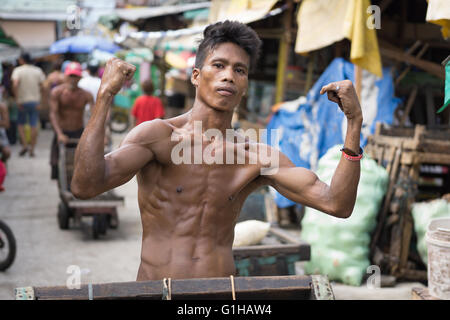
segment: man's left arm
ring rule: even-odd
[[[280,154],[280,168],[276,174],[267,176],[272,186],[289,199],[324,212],[337,217],[346,218],[351,215],[356,199],[357,191],[360,175],[360,163],[357,157],[354,158],[342,156],[333,176],[330,185],[328,185],[320,180],[315,173],[304,168],[295,167],[286,156]],[[347,130],[344,145],[344,152],[350,156],[356,156],[360,153],[360,135],[363,118],[361,108],[355,90],[351,81],[347,80],[333,83],[322,88],[321,94],[327,93],[329,99],[337,103],[347,118]]]

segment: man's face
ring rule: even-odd
[[[197,98],[201,100],[209,106],[215,109],[223,111],[232,111],[240,102],[248,87],[248,74],[250,59],[245,50],[233,43],[226,42],[219,45],[208,54],[201,69],[194,68],[191,79],[191,81],[197,89]]]
[[[67,75],[66,77],[66,81],[69,85],[70,87],[75,88],[78,86],[78,83],[80,80],[82,78],[76,75]]]

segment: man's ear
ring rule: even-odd
[[[191,82],[196,88],[198,85],[198,78],[200,73],[200,69],[196,68],[194,68],[191,75]]]

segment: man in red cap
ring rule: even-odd
[[[77,62],[70,62],[66,67],[64,72],[65,78],[65,82],[51,90],[50,98],[50,120],[54,130],[55,134],[52,144],[50,162],[52,168],[51,175],[51,179],[58,179],[58,156],[59,152],[58,143],[67,143],[69,138],[80,138],[84,128],[84,113],[86,104],[93,106],[94,99],[91,93],[78,87],[78,83],[82,76],[82,66]]]

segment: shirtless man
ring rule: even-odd
[[[205,164],[174,163],[172,152],[179,142],[173,135],[191,142],[200,134],[201,150],[209,149],[218,152],[239,147],[234,137],[224,144],[204,136],[207,130],[213,128],[225,134],[226,129],[231,129],[231,121],[234,109],[240,102],[248,86],[248,74],[250,67],[254,67],[261,42],[255,32],[244,24],[229,21],[208,26],[204,32],[204,38],[199,47],[191,80],[196,89],[196,95],[193,107],[189,112],[172,119],[156,119],[139,125],[131,130],[122,142],[118,149],[103,156],[104,121],[113,99],[125,81],[132,77],[135,67],[117,59],[110,60],[106,67],[94,112],[82,136],[75,155],[75,168],[72,183],[72,192],[77,198],[88,199],[125,183],[136,175],[138,184],[138,199],[143,229],[141,259],[137,280],[159,280],[165,278],[227,277],[236,274],[232,251],[235,224],[246,197],[257,188],[263,185],[270,185],[290,199],[337,217],[346,218],[351,215],[355,202],[360,173],[360,165],[357,157],[351,161],[343,156],[336,170],[330,186],[319,180],[316,174],[304,168],[297,167],[284,155],[274,149],[268,148],[279,156],[279,168],[271,174],[261,175],[264,164],[258,160],[257,164]],[[345,144],[347,152],[359,153],[360,133],[362,122],[362,113],[354,88],[349,80],[326,85],[321,92],[326,94],[342,108],[348,120],[348,126]],[[251,143],[245,142],[245,158],[249,157]],[[195,123],[200,123],[203,131],[195,133]],[[265,145],[257,144],[259,151]]]
[[[81,65],[77,62],[72,62],[65,68],[65,82],[53,88],[50,95],[50,120],[54,130],[55,134],[52,144],[50,162],[52,168],[51,175],[51,179],[58,179],[58,164],[59,152],[58,143],[68,143],[69,138],[80,138],[84,128],[84,113],[86,104],[93,105],[94,99],[90,93],[78,87],[78,83],[81,78],[82,70]]]
[[[65,77],[63,72],[61,72],[61,68],[60,64],[56,64],[53,69],[53,71],[49,73],[46,79],[43,84],[43,91],[41,99],[41,102],[39,110],[40,115],[41,127],[44,128],[46,127],[46,123],[50,120],[49,117],[50,109],[49,102],[52,89],[64,82]]]

